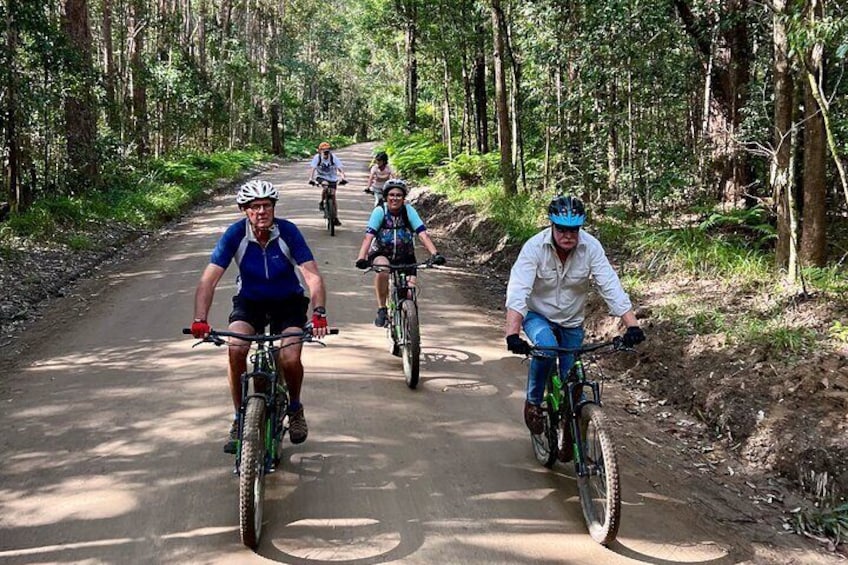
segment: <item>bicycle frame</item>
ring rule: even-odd
[[[565,419],[567,425],[571,428],[572,447],[576,469],[579,476],[587,476],[587,474],[582,442],[576,440],[579,436],[578,425],[578,417],[583,407],[587,404],[593,404],[602,405],[600,384],[596,381],[587,380],[582,359],[576,357],[573,365],[564,380],[559,369],[559,358],[548,379],[548,393],[545,400],[550,403],[559,420]],[[585,398],[584,391],[587,386],[592,390],[592,400]],[[558,449],[565,449],[566,445],[557,445]],[[576,403],[574,398],[581,398]]]
[[[277,459],[277,450],[285,428],[282,417],[286,412],[289,403],[288,392],[284,379],[276,367],[276,353],[283,347],[274,347],[271,342],[259,341],[254,352],[249,356],[253,369],[240,375],[242,399],[239,411],[239,441],[236,456],[236,470],[241,460],[241,449],[244,432],[245,412],[250,398],[260,398],[266,405],[267,420],[271,425],[266,427],[266,435],[264,439],[266,450],[265,472],[269,473],[274,471],[274,463]]]
[[[582,357],[584,353],[605,347],[622,348],[619,339],[613,341],[595,344],[573,349],[554,347],[533,347],[534,353],[557,353],[556,362],[547,378],[547,393],[545,398],[557,416],[557,423],[564,421],[571,431],[573,459],[578,476],[585,477],[591,474],[587,469],[582,442],[577,440],[580,436],[578,427],[580,413],[587,404],[602,406],[601,392],[602,388],[599,382],[587,378]],[[574,355],[574,362],[563,379],[559,356],[562,352]],[[587,388],[592,392],[591,399],[586,397],[585,392]],[[557,445],[558,450],[565,449],[566,445]]]

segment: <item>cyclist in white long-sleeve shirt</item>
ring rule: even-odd
[[[582,344],[584,333],[583,328],[589,285],[593,281],[613,316],[619,316],[626,327],[624,345],[631,347],[643,341],[645,336],[634,313],[630,299],[610,263],[600,242],[581,228],[585,221],[585,207],[579,199],[571,196],[560,196],[551,201],[547,210],[552,225],[529,239],[524,245],[512,268],[507,290],[505,332],[508,351],[528,355],[532,346],[518,335],[522,328],[529,339],[537,346],[576,348]],[[524,416],[526,425],[534,435],[543,433],[544,413],[541,407],[547,376],[553,367],[555,359],[534,357],[529,368]],[[566,372],[573,362],[573,355],[560,355],[561,369]]]

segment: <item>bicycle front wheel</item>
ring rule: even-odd
[[[615,539],[620,525],[621,509],[621,497],[619,471],[613,442],[605,416],[601,408],[595,404],[585,404],[579,414],[579,432],[586,474],[577,478],[580,499],[585,521],[592,538],[600,544],[608,545]]]
[[[239,513],[241,538],[244,545],[253,549],[257,547],[260,538],[262,526],[265,471],[265,448],[266,406],[262,398],[249,398],[246,409],[239,468],[240,472],[239,483]]]
[[[403,348],[402,355],[405,378],[407,386],[412,389],[415,389],[419,381],[420,361],[420,332],[417,307],[413,300],[403,300],[401,307],[401,314],[403,337]]]
[[[335,235],[336,208],[335,200],[332,197],[328,197],[326,205],[327,221],[327,227],[331,237]]]

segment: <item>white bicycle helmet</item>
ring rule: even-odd
[[[278,193],[276,189],[270,182],[262,180],[251,180],[240,187],[236,196],[236,201],[240,207],[258,199],[269,199],[276,203],[278,199]]]

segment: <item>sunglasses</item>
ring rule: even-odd
[[[580,227],[561,226],[556,224],[552,224],[553,227],[557,232],[561,233],[578,234]]]

